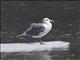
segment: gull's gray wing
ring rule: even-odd
[[[43,24],[41,23],[32,23],[30,27],[25,31],[25,35],[32,36],[36,36],[40,34],[40,33],[45,31],[45,28]]]

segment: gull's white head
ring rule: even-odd
[[[55,21],[48,18],[43,18],[43,22],[42,20],[43,23],[48,22],[53,22]]]

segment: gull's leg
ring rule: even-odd
[[[40,44],[46,44],[41,41],[43,40],[40,40]]]

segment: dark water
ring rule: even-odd
[[[17,35],[22,33],[28,26],[29,28],[29,24],[33,22],[39,22],[41,21],[43,17],[47,17],[51,19],[54,19],[55,21],[54,25],[53,23],[53,28],[51,32],[43,38],[42,37],[43,41],[50,41],[55,40],[53,41],[57,40],[62,41],[67,41],[71,43],[70,48],[70,50],[66,51],[53,51],[37,52],[27,53],[26,51],[25,53],[23,52],[7,53],[2,53],[1,59],[4,60],[80,60],[80,2],[78,1],[50,1],[52,2],[48,1],[47,2],[43,1],[38,1],[40,2],[36,1],[2,1],[1,4],[1,43],[25,43],[36,42],[37,40],[29,38],[24,37],[20,38],[15,37],[17,36]]]

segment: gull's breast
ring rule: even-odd
[[[51,23],[46,23],[48,24],[44,24],[45,30],[48,34],[49,31],[51,31],[52,25]]]
[[[41,38],[47,34],[47,33],[51,31],[52,25],[53,24],[49,23],[47,24],[43,24],[45,29],[46,30],[42,32],[36,36],[31,36],[34,38]]]

